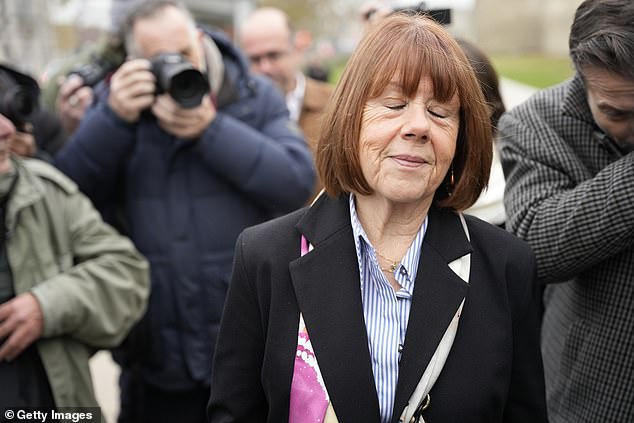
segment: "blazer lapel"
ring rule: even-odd
[[[449,263],[471,252],[471,247],[466,237],[459,218],[455,213],[436,210],[432,208],[429,213],[429,223],[422,247],[403,352],[399,368],[399,375],[392,421],[396,422],[424,372],[449,324],[468,291],[468,285],[448,267]]]
[[[333,200],[323,194],[297,225],[300,231],[314,246],[313,251],[290,263],[290,270],[297,299],[335,412],[340,422],[379,422],[379,409],[368,347],[368,342],[362,308],[358,264],[352,230],[350,225],[347,195]]]

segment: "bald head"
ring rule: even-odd
[[[268,7],[257,9],[248,16],[243,22],[240,28],[240,33],[241,39],[247,39],[256,36],[269,36],[272,34],[282,35],[287,37],[290,42],[291,38],[291,30],[287,15],[280,9]]]
[[[259,74],[263,74],[271,78],[285,94],[295,89],[295,76],[299,68],[299,55],[293,44],[293,38],[288,19],[285,13],[279,9],[267,7],[256,10],[243,21],[239,29],[239,41],[243,50],[249,59],[252,71]]]

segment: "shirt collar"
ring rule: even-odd
[[[295,89],[287,94],[286,97],[287,108],[289,109],[291,121],[298,122],[301,112],[303,100],[305,92],[306,82],[304,75],[300,71],[296,75],[296,80]]]
[[[405,255],[402,259],[398,269],[399,274],[397,279],[404,289],[413,292],[413,285],[416,278],[423,238],[426,232],[428,221],[428,217],[426,216],[417,234]],[[375,250],[359,220],[354,199],[354,194],[350,194],[349,199],[350,216],[359,266],[361,272],[364,250],[368,253],[378,265]]]

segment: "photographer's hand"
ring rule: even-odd
[[[11,151],[15,154],[24,157],[32,157],[37,153],[37,148],[34,136],[32,134],[32,124],[26,123],[21,131],[17,130],[15,132],[11,139],[10,144]]]
[[[0,361],[5,360],[12,360],[31,344],[42,336],[44,325],[42,312],[38,301],[33,294],[26,292],[0,305],[0,338],[3,342],[0,348]]]
[[[145,59],[134,59],[124,63],[111,77],[110,84],[111,89],[108,100],[108,104],[117,116],[130,123],[136,122],[143,110],[151,106],[155,99],[155,77],[151,72],[150,62]]]
[[[152,107],[152,111],[158,121],[159,126],[167,132],[180,138],[187,139],[198,139],[216,117],[216,110],[208,95],[204,96],[200,105],[194,108],[183,108],[170,96],[166,94],[157,97],[156,101]]]
[[[70,135],[76,130],[88,107],[92,104],[94,95],[92,88],[83,85],[82,79],[77,75],[71,75],[66,78],[60,87],[58,95],[56,99],[56,106],[57,112],[62,122],[66,134]]]

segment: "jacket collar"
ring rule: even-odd
[[[15,168],[17,173],[16,177],[18,178],[8,203],[7,213],[5,219],[6,230],[13,231],[17,220],[17,215],[22,209],[26,208],[40,200],[45,195],[45,188],[41,181],[25,168],[23,160],[15,156],[11,158],[12,164]]]
[[[334,199],[323,194],[297,224],[298,229],[315,247],[310,253],[292,262],[290,268],[294,288],[332,404],[340,421],[379,422],[379,408],[371,365],[361,299],[360,278],[346,195]],[[451,212],[432,209],[429,214],[429,225],[423,243],[403,354],[401,359],[393,420],[397,420],[425,369],[446,329],[467,292],[468,284],[463,281],[448,267],[448,263],[472,250],[465,236],[458,216]]]

